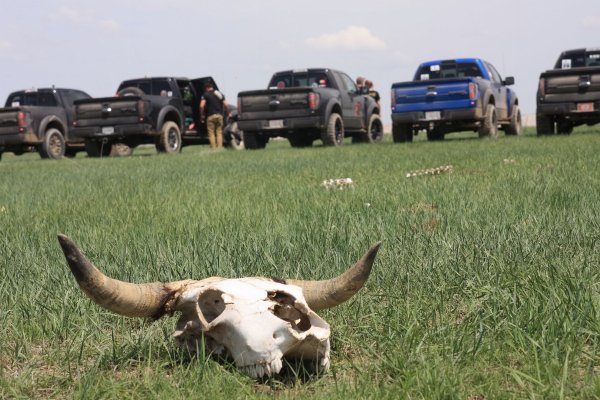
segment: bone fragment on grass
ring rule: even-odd
[[[346,188],[354,188],[354,183],[352,179],[350,178],[340,178],[336,179],[330,179],[322,181],[323,182],[319,185],[326,188],[327,189],[338,189],[342,190]]]
[[[503,162],[505,164],[515,164],[518,162],[514,159],[504,159]]]
[[[406,175],[407,178],[422,176],[438,175],[444,173],[453,173],[453,165],[447,165],[445,166],[416,170],[408,172]]]

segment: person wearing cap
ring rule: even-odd
[[[211,149],[223,148],[223,137],[222,133],[224,124],[224,114],[228,112],[228,105],[223,94],[215,89],[212,83],[207,83],[205,86],[205,91],[201,98],[200,105],[200,118],[202,123],[206,123],[207,131],[209,140],[209,144]]]

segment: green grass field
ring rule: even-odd
[[[531,398],[600,398],[600,131],[589,128],[564,136],[538,139],[530,130],[525,137],[481,141],[471,134],[449,136],[445,142],[429,143],[420,135],[412,145],[394,145],[388,137],[382,145],[345,145],[340,148],[293,149],[284,141],[270,142],[265,151],[211,152],[204,146],[187,147],[180,156],[156,156],[153,149],[135,150],[133,158],[89,159],[82,152],[74,159],[43,161],[34,153],[19,157],[6,153],[0,165],[0,398],[236,398],[309,397],[329,399],[442,398],[473,399]],[[384,241],[368,285],[346,304],[320,313],[332,326],[332,370],[321,376],[306,374],[299,365],[288,365],[283,375],[257,382],[238,373],[234,366],[205,357],[193,357],[178,349],[170,338],[176,319],[172,317],[153,322],[116,316],[94,305],[75,284],[55,238],[60,231],[70,236],[99,268],[114,278],[136,282],[209,277],[277,276],[310,279],[328,278],[342,272],[378,240]],[[408,171],[451,164],[455,168],[452,174],[406,178]],[[353,178],[355,189],[329,191],[319,186],[325,178]]]

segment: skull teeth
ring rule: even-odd
[[[264,363],[238,367],[241,372],[255,379],[260,378],[264,376],[270,376],[279,373],[282,368],[282,360],[278,358],[268,362]]]

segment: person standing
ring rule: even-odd
[[[228,105],[223,94],[215,89],[212,83],[207,83],[205,86],[205,91],[201,98],[200,105],[200,118],[202,123],[206,123],[207,133],[208,131],[209,144],[211,149],[223,148],[223,137],[222,133],[224,124],[224,114],[228,112]]]
[[[363,94],[365,89],[365,78],[361,76],[360,76],[356,78],[356,85],[358,90],[358,94]]]
[[[376,102],[379,106],[380,104],[380,96],[379,92],[375,90],[373,86],[373,82],[370,80],[365,80],[365,86],[367,89],[367,94],[373,98]]]

